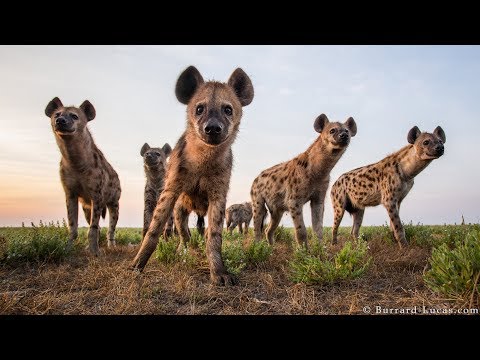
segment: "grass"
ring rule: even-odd
[[[406,232],[410,245],[402,250],[393,242],[388,226],[362,227],[360,241],[352,241],[349,236],[350,228],[339,228],[339,244],[332,245],[329,227],[324,230],[324,240],[320,245],[312,231],[308,228],[309,251],[297,250],[292,229],[281,227],[276,231],[276,241],[272,247],[266,241],[254,242],[252,228],[245,237],[236,231],[231,235],[224,232],[222,250],[224,261],[229,270],[239,277],[239,287],[217,287],[210,284],[208,263],[205,254],[205,241],[193,228],[191,242],[183,252],[175,252],[179,238],[173,237],[167,242],[160,240],[158,247],[142,274],[132,273],[128,268],[141,240],[141,229],[118,228],[116,234],[118,247],[109,250],[105,243],[106,229],[101,230],[101,257],[91,257],[85,250],[87,229],[80,229],[80,234],[73,251],[66,253],[64,249],[68,235],[64,224],[51,223],[17,228],[0,228],[0,314],[362,314],[363,307],[401,308],[417,306],[456,309],[463,307],[479,308],[480,304],[478,289],[477,246],[480,242],[480,225],[461,225],[432,226],[406,224]]]

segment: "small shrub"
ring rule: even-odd
[[[172,264],[180,259],[180,254],[177,253],[178,239],[171,237],[169,241],[165,241],[161,237],[155,252],[155,258],[160,262],[164,264]]]
[[[425,283],[434,291],[455,298],[465,298],[473,295],[473,293],[480,293],[480,231],[476,230],[466,235],[463,241],[458,240],[452,250],[445,242],[433,249],[431,257],[429,261],[431,268],[425,273],[424,278]]]
[[[343,280],[356,278],[365,273],[371,262],[371,257],[368,256],[368,247],[365,241],[361,240],[354,241],[356,242],[347,241],[341,250],[331,259],[329,260],[325,247],[319,244],[312,246],[311,254],[302,248],[295,251],[293,260],[289,262],[291,277],[292,281],[310,284],[328,284]]]
[[[245,268],[246,264],[246,258],[244,250],[241,242],[223,242],[222,251],[222,256],[225,266],[230,273],[237,275]]]
[[[293,244],[294,240],[294,238],[293,229],[289,228],[286,228],[282,225],[275,230],[274,235],[274,240],[279,242],[283,242],[289,244]]]
[[[268,259],[272,253],[272,247],[265,241],[261,241],[257,242],[253,240],[247,247],[245,251],[245,258],[246,262],[250,265],[257,265],[264,262],[268,260]]]

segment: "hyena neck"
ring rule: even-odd
[[[228,159],[231,158],[231,146],[234,140],[236,134],[232,134],[228,139],[221,144],[215,146],[209,145],[204,142],[195,134],[191,131],[186,130],[185,139],[185,155],[188,162],[196,167],[200,169],[206,168],[211,168],[219,165],[228,163]]]
[[[309,173],[314,178],[319,178],[328,176],[331,171],[342,155],[345,150],[345,148],[332,151],[319,137],[302,155],[306,157],[308,161],[307,169]]]
[[[432,159],[428,160],[423,160],[418,157],[416,153],[414,145],[408,145],[403,148],[398,152],[399,156],[399,160],[400,166],[405,177],[409,179],[412,179],[427,167],[431,163]]]
[[[144,164],[144,168],[147,180],[147,182],[151,184],[152,185],[161,183],[162,188],[163,186],[163,181],[165,177],[165,172],[166,174],[165,168],[162,166],[152,167],[148,167],[148,166]]]
[[[94,151],[96,147],[92,137],[88,129],[86,127],[81,134],[76,134],[73,136],[67,136],[61,137],[56,134],[56,140],[62,155],[62,163],[70,167],[81,171],[90,167],[94,161],[93,158]]]

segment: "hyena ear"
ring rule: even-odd
[[[328,117],[324,114],[320,114],[315,120],[314,124],[314,128],[316,132],[320,133],[329,122]]]
[[[58,108],[63,107],[63,105],[61,101],[58,97],[56,97],[50,101],[47,105],[45,109],[45,112],[46,116],[51,117],[51,116]]]
[[[421,133],[420,129],[416,126],[414,126],[409,132],[407,138],[407,139],[410,144],[414,144],[416,140],[421,134]]]
[[[241,68],[237,68],[231,75],[228,81],[228,85],[230,85],[234,90],[242,106],[247,106],[252,102],[254,95],[254,89],[251,81],[249,77]]]
[[[164,152],[166,157],[168,157],[172,151],[172,150],[171,146],[167,143],[166,142],[162,148],[163,152]]]
[[[187,105],[190,100],[199,86],[204,83],[203,78],[198,70],[194,66],[190,66],[182,72],[177,81],[175,91],[176,96],[179,102]]]
[[[350,132],[351,137],[353,137],[355,136],[357,132],[357,128],[356,123],[353,118],[354,117],[349,117],[345,123],[345,125],[348,129]]]
[[[434,131],[433,134],[435,135],[442,140],[443,143],[447,142],[446,141],[446,136],[444,130],[439,126],[437,126]]]
[[[146,151],[147,151],[151,148],[150,147],[148,143],[145,143],[142,147],[140,153],[141,157],[142,155],[142,158]]]
[[[94,119],[96,115],[96,113],[95,109],[91,103],[87,100],[86,100],[80,105],[80,109],[84,112],[86,116],[88,121],[90,121]]]

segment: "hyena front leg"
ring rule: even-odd
[[[188,227],[188,222],[189,212],[183,205],[181,201],[178,201],[174,208],[174,217],[175,225],[179,232],[180,240],[177,250],[178,251],[182,250],[186,246],[190,239],[190,233]]]
[[[107,246],[110,247],[114,247],[116,246],[115,235],[115,230],[119,215],[119,203],[117,202],[108,206],[109,216],[109,228],[107,234],[107,241],[108,239]]]
[[[396,202],[392,200],[387,201],[383,204],[386,209],[391,221],[391,225],[393,228],[394,236],[400,248],[402,248],[402,245],[407,246],[408,244],[406,240],[405,233],[404,229],[399,216],[398,206]]]
[[[311,199],[310,204],[311,209],[312,227],[318,239],[319,243],[321,243],[323,239],[323,229],[324,207],[324,202],[325,194],[323,194],[323,199],[320,195]]]
[[[89,243],[88,247],[89,251],[92,255],[99,256],[99,243],[98,245],[100,229],[99,223],[102,212],[104,206],[98,201],[92,200],[92,212],[89,230],[88,233],[88,237]]]
[[[267,211],[265,207],[265,202],[263,198],[259,197],[257,198],[252,195],[252,207],[253,213],[254,231],[255,241],[259,241],[262,239],[263,223]]]
[[[344,205],[347,197],[343,194],[339,193],[335,194],[332,190],[331,197],[334,213],[334,223],[332,227],[332,244],[337,244],[338,240],[338,229],[344,215],[345,209]]]
[[[268,241],[270,245],[273,245],[274,239],[274,234],[281,220],[283,214],[283,210],[273,210],[271,214],[271,218],[267,228],[266,231],[266,236]]]
[[[352,213],[353,219],[353,223],[352,227],[351,234],[354,238],[358,238],[359,236],[359,230],[361,226],[362,223],[365,210],[363,209],[359,209]]]
[[[71,249],[78,235],[78,197],[72,194],[68,193],[66,195],[66,201],[67,213],[69,229],[69,236],[67,244],[67,250]]]
[[[167,221],[173,209],[175,203],[179,196],[180,193],[169,190],[164,190],[160,196],[156,207],[154,211],[152,220],[143,240],[139,251],[132,262],[130,266],[131,269],[142,271],[156,247],[157,246],[160,233],[164,228]]]
[[[289,211],[292,217],[294,225],[295,238],[298,245],[303,246],[308,250],[307,235],[306,228],[304,223],[303,216],[303,205],[293,204],[289,206]]]
[[[222,240],[222,233],[226,202],[226,196],[214,199],[209,199],[208,215],[209,223],[207,231],[206,248],[206,252],[210,267],[210,274],[212,283],[219,285],[233,285],[237,283],[237,279],[233,275],[228,273],[224,265],[221,254]]]
[[[154,211],[158,200],[157,195],[154,189],[147,187],[145,188],[144,199],[144,217],[142,235],[142,242],[148,230],[153,214]]]
[[[238,224],[239,232],[241,235],[243,232],[242,224],[241,219]]]

